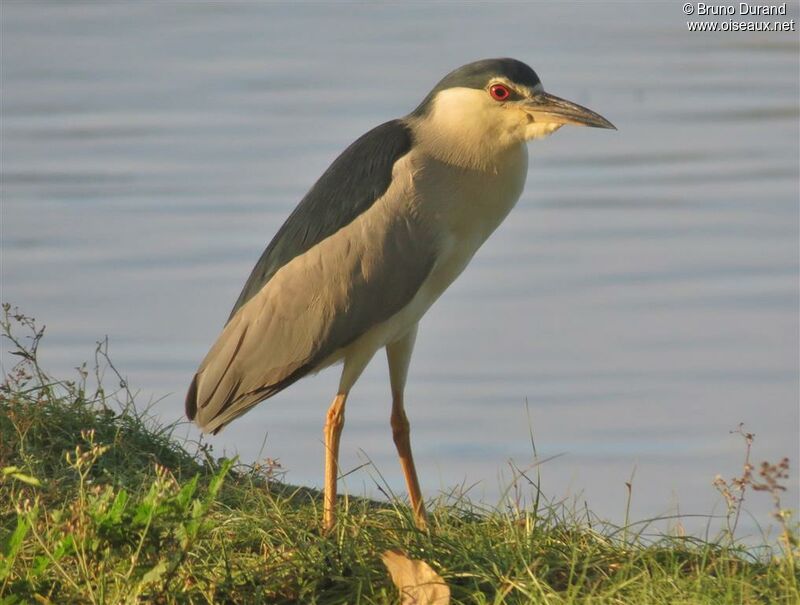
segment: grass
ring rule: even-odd
[[[529,508],[489,510],[461,498],[444,498],[432,506],[431,532],[416,531],[408,508],[401,502],[378,503],[362,499],[342,498],[338,529],[329,537],[320,533],[321,501],[316,491],[280,484],[271,465],[249,466],[213,457],[209,448],[176,439],[174,425],[161,425],[136,408],[133,397],[99,345],[94,377],[82,366],[75,381],[55,380],[41,368],[36,354],[43,334],[31,320],[6,308],[2,327],[20,363],[8,373],[0,394],[0,603],[394,603],[400,600],[379,557],[385,550],[398,548],[429,563],[450,586],[454,603],[714,604],[727,603],[795,604],[799,602],[796,533],[785,512],[783,545],[748,549],[738,546],[731,531],[712,541],[689,537],[644,537],[631,529],[603,524],[558,505],[535,504]],[[751,484],[727,484],[735,511],[736,491]],[[101,385],[111,382],[120,385],[109,393]],[[21,327],[29,332],[21,337],[13,332]]]

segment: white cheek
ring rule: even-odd
[[[534,122],[527,125],[525,131],[525,140],[531,140],[540,139],[548,136],[560,128],[564,124],[554,123],[538,123]]]

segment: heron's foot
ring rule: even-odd
[[[326,509],[323,514],[322,531],[324,535],[330,534],[336,526],[336,514],[334,510]]]
[[[429,528],[428,517],[423,503],[419,501],[418,506],[414,506],[414,516],[415,526],[421,531],[427,531]]]

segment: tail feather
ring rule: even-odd
[[[195,419],[197,412],[197,389],[198,375],[195,374],[188,390],[185,401],[185,408],[186,416],[191,420]]]

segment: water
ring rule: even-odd
[[[710,483],[718,472],[729,478],[740,470],[744,444],[728,432],[740,422],[756,434],[755,460],[791,457],[795,469],[785,504],[798,507],[798,46],[796,34],[689,33],[678,3],[396,5],[115,3],[78,5],[4,2],[2,12],[2,297],[48,325],[46,365],[63,373],[91,355],[94,341],[108,334],[115,363],[142,392],[141,399],[164,397],[154,409],[168,422],[182,416],[184,392],[192,373],[219,331],[254,261],[290,210],[338,152],[369,127],[412,110],[437,79],[459,64],[487,56],[514,56],[534,65],[548,90],[597,110],[618,125],[618,132],[568,128],[532,146],[528,186],[517,208],[422,323],[406,395],[419,471],[428,497],[463,483],[473,498],[496,504],[510,476],[509,459],[523,468],[532,461],[531,429],[541,458],[560,455],[539,468],[547,497],[571,499],[620,522],[633,469],[632,518],[725,510]],[[339,376],[334,369],[293,386],[214,438],[215,451],[279,458],[291,483],[322,484],[321,424]],[[367,369],[351,397],[341,453],[345,471],[371,460],[394,489],[404,491],[390,436],[388,379],[382,354]],[[749,497],[745,534],[770,525],[771,502],[763,493]],[[362,468],[345,479],[350,492],[377,495],[374,469]],[[708,520],[686,518],[685,527],[702,532]]]

